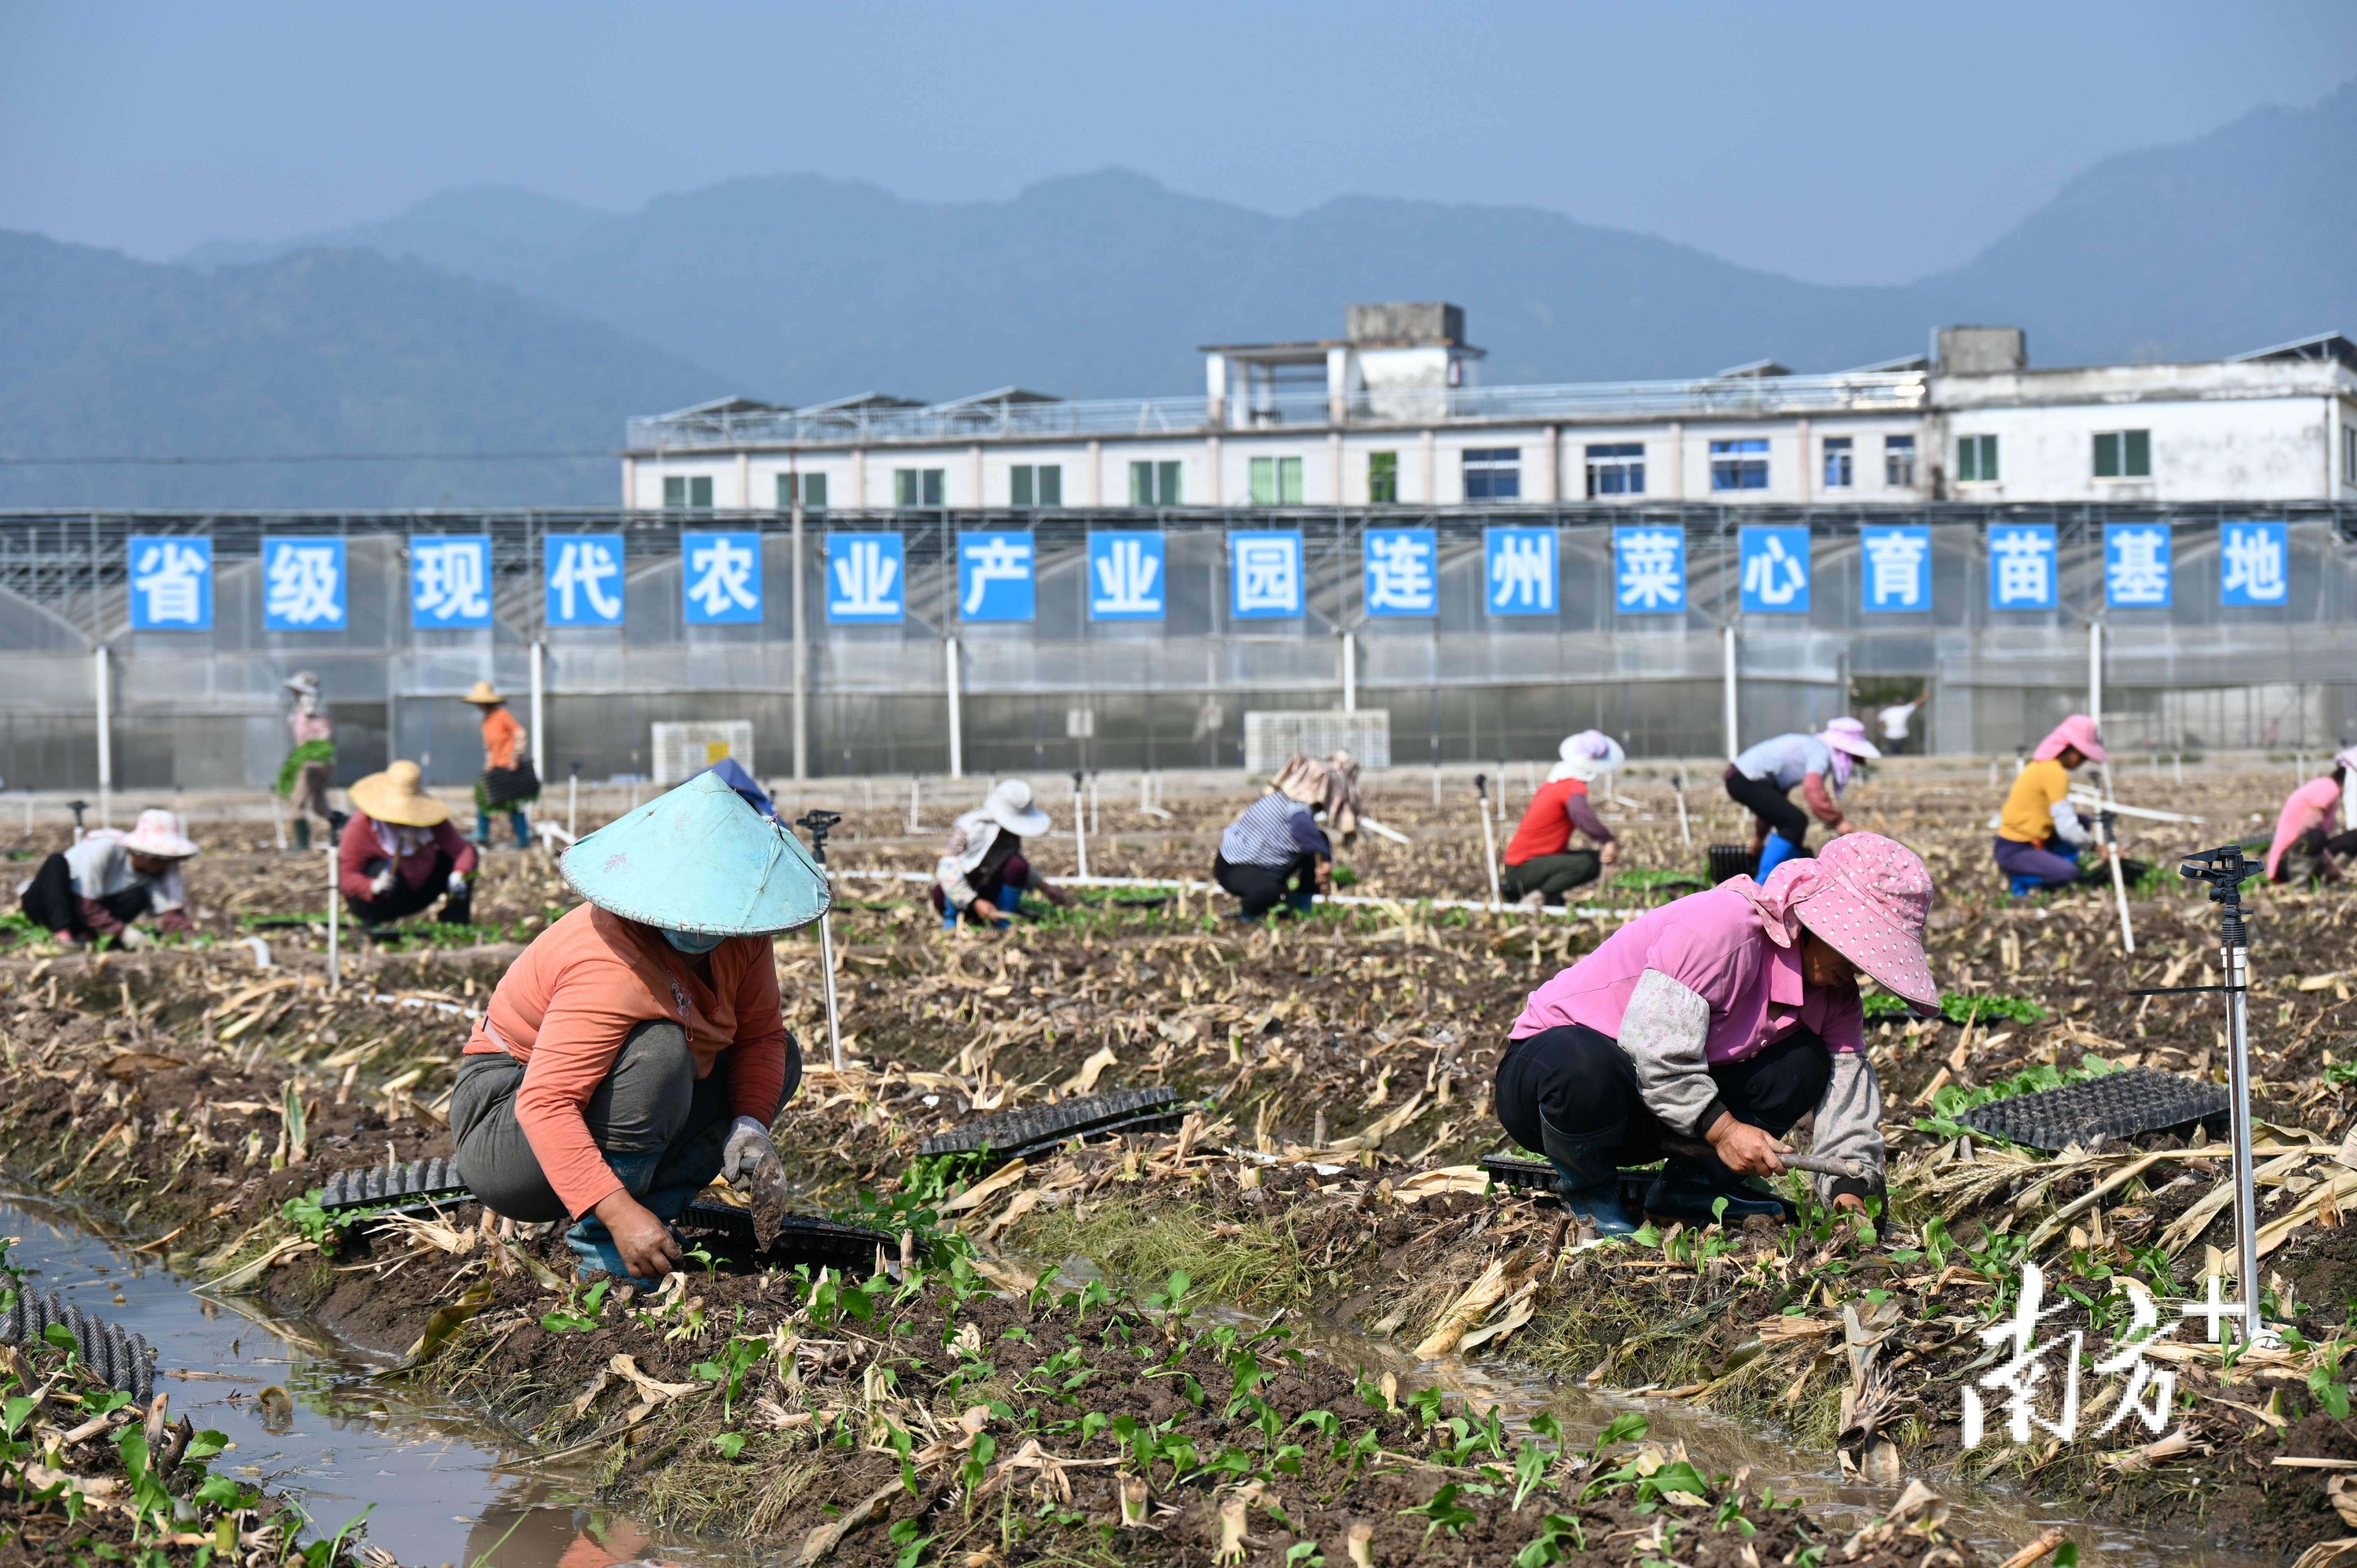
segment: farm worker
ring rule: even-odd
[[[1023,838],[1049,832],[1049,816],[1037,805],[1028,780],[1006,779],[995,786],[981,806],[956,818],[948,843],[939,860],[930,898],[946,930],[955,930],[962,915],[990,929],[1006,929],[1025,891],[1036,891],[1060,907],[1071,907],[1075,899],[1038,874],[1021,853]]]
[[[1276,773],[1266,790],[1223,830],[1213,865],[1214,881],[1242,902],[1241,918],[1254,923],[1281,904],[1298,916],[1310,910],[1315,894],[1331,892],[1332,843],[1316,822],[1320,813],[1346,837],[1354,835],[1359,816],[1356,759],[1344,750],[1322,759],[1295,753]]]
[[[275,788],[277,795],[289,798],[294,815],[293,831],[297,849],[311,848],[310,815],[316,814],[329,824],[331,832],[341,831],[343,814],[333,811],[328,800],[335,757],[333,720],[321,703],[319,677],[315,672],[302,670],[282,683],[296,695],[288,721],[294,744],[280,770]]]
[[[1910,735],[1910,723],[1914,713],[1927,702],[1929,693],[1925,692],[1910,702],[1884,707],[1876,714],[1885,737],[1881,748],[1887,755],[1895,756],[1904,753]]]
[[[1814,1112],[1813,1152],[1863,1162],[1871,1178],[1817,1177],[1821,1197],[1855,1208],[1879,1186],[1884,1159],[1878,1084],[1863,1047],[1863,1014],[1856,977],[1861,972],[1926,1015],[1939,1005],[1921,942],[1932,885],[1921,859],[1885,836],[1856,832],[1830,842],[1817,857],[1787,861],[1762,884],[1741,875],[1642,915],[1529,995],[1495,1075],[1496,1112],[1508,1133],[1554,1164],[1563,1202],[1601,1234],[1626,1234],[1636,1227],[1621,1198],[1618,1167],[1668,1157],[1643,1202],[1657,1218],[1707,1224],[1722,1198],[1726,1222],[1784,1213],[1779,1201],[1749,1178],[1781,1174],[1781,1138],[1803,1115]],[[1664,1137],[1708,1144],[1708,1156],[1664,1151]]]
[[[2319,878],[2336,881],[2343,875],[2340,862],[2357,853],[2357,829],[2331,834],[2327,832],[2350,790],[2352,773],[2357,773],[2357,746],[2335,755],[2331,773],[2306,782],[2291,792],[2281,810],[2265,865],[2270,880],[2280,883]]]
[[[478,865],[478,851],[451,824],[449,807],[425,789],[418,764],[396,759],[383,771],[357,780],[348,791],[354,810],[343,830],[339,847],[339,884],[350,912],[364,926],[375,926],[420,912],[439,897],[444,901],[437,918],[455,925],[471,922],[471,884]]]
[[[1613,833],[1598,817],[1589,800],[1588,785],[1599,776],[1617,768],[1625,760],[1622,746],[1597,730],[1587,730],[1565,739],[1545,783],[1534,793],[1502,855],[1501,891],[1531,909],[1561,905],[1566,891],[1597,879],[1602,866],[1613,865],[1618,854]],[[1586,835],[1598,848],[1569,848],[1574,831]]]
[[[559,862],[564,878],[586,901],[543,931],[505,972],[468,1041],[449,1106],[457,1165],[490,1210],[525,1223],[572,1219],[567,1236],[585,1278],[601,1272],[645,1284],[678,1265],[680,1243],[669,1228],[705,1185],[722,1173],[771,1220],[782,1213],[785,1178],[768,1128],[801,1079],[801,1053],[785,1026],[771,936],[819,918],[830,900],[824,877],[791,832],[755,811],[716,776],[704,773],[581,839]]]
[[[1851,778],[1857,760],[1879,757],[1859,720],[1844,715],[1830,720],[1821,734],[1792,733],[1763,741],[1738,755],[1724,776],[1728,795],[1754,815],[1753,852],[1759,856],[1755,877],[1763,879],[1786,859],[1803,852],[1811,814],[1836,836],[1855,831],[1839,807],[1838,799]],[[1808,811],[1793,804],[1789,793],[1796,784],[1802,788]]]
[[[119,947],[135,950],[146,946],[151,939],[133,923],[151,915],[161,930],[186,935],[195,929],[186,912],[181,863],[198,854],[198,846],[186,837],[176,815],[167,810],[144,810],[129,833],[105,829],[92,831],[67,851],[48,854],[34,876],[19,887],[23,912],[69,946],[112,937]]]
[[[476,785],[477,822],[474,843],[489,846],[490,815],[495,809],[506,811],[517,849],[531,848],[530,828],[522,807],[537,800],[541,785],[525,748],[528,732],[506,707],[506,700],[490,682],[479,680],[461,700],[479,708],[485,759],[484,771]]]
[[[2083,714],[2071,714],[2039,744],[2031,759],[2017,775],[2001,811],[1993,848],[1995,862],[2019,892],[2070,885],[2085,876],[2108,875],[2108,869],[2078,865],[2080,852],[2095,841],[2090,826],[2068,801],[2069,773],[2087,762],[2104,762],[2106,757],[2093,720]]]

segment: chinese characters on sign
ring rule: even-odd
[[[689,625],[756,624],[762,618],[762,570],[760,535],[748,532],[683,532],[682,542],[684,618]]]
[[[585,534],[544,537],[545,619],[550,627],[616,627],[624,623],[623,538],[619,534]]]
[[[1552,615],[1557,611],[1556,532],[1551,528],[1495,526],[1485,529],[1484,536],[1487,607],[1491,615]]]
[[[1924,525],[1863,527],[1859,530],[1864,611],[1884,613],[1929,610],[1932,601],[1931,567],[1931,531]]]
[[[1614,529],[1615,606],[1623,614],[1681,613],[1685,609],[1684,536],[1682,529],[1654,526],[1631,526]]]
[[[1089,618],[1093,620],[1159,620],[1165,617],[1165,542],[1162,532],[1146,531],[1092,532],[1088,536]]]
[[[1745,613],[1807,613],[1810,608],[1809,576],[1809,530],[1804,526],[1744,526],[1739,530],[1740,607]]]
[[[410,542],[412,627],[417,628],[452,629],[489,628],[492,623],[490,576],[490,541],[488,535],[412,536]]]
[[[2220,603],[2226,607],[2263,607],[2286,605],[2288,595],[2287,552],[2287,525],[2280,521],[2229,521],[2220,524]]]
[[[1992,526],[1988,532],[1989,607],[1997,610],[2054,609],[2057,602],[2056,537],[2052,524],[2008,524]]]
[[[213,598],[211,583],[212,550],[210,539],[134,536],[127,539],[132,630],[210,630],[212,626]]]
[[[1300,618],[1305,608],[1302,535],[1298,530],[1231,532],[1228,535],[1231,575],[1231,618],[1237,619]]]
[[[1426,617],[1437,613],[1437,531],[1426,528],[1369,529],[1363,536],[1363,557],[1365,611],[1370,617]]]
[[[346,558],[345,542],[341,538],[292,537],[265,538],[263,547],[264,631],[312,631],[344,630],[347,623]]]
[[[2123,607],[2169,607],[2172,602],[2172,543],[2169,525],[2158,523],[2106,524],[2104,529],[2106,604]]]
[[[905,546],[902,533],[891,532],[831,534],[826,541],[827,583],[825,615],[829,622],[856,624],[899,623],[905,616],[904,566]]]
[[[961,619],[972,622],[1030,622],[1035,618],[1036,600],[1033,535],[1025,532],[962,532],[958,537],[959,603]]]

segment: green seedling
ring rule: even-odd
[[[544,1329],[552,1334],[586,1333],[597,1328],[600,1311],[611,1281],[601,1277],[576,1303],[573,1287],[568,1287],[566,1303],[565,1308],[544,1315],[540,1321]]]
[[[1471,1509],[1456,1500],[1465,1489],[1459,1483],[1448,1482],[1441,1485],[1427,1503],[1418,1507],[1399,1510],[1402,1515],[1420,1515],[1428,1520],[1425,1539],[1428,1541],[1435,1532],[1445,1528],[1452,1534],[1461,1533],[1463,1527],[1475,1521],[1476,1516]]]
[[[1550,1512],[1543,1517],[1539,1533],[1514,1556],[1515,1568],[1544,1568],[1565,1560],[1574,1552],[1584,1554],[1588,1550],[1584,1530],[1576,1517]]]

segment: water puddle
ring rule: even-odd
[[[32,1274],[29,1283],[142,1334],[157,1348],[157,1391],[169,1392],[172,1410],[226,1434],[234,1445],[214,1466],[296,1497],[326,1533],[368,1509],[366,1538],[408,1564],[482,1564],[499,1568],[592,1568],[649,1557],[705,1568],[749,1568],[756,1555],[738,1544],[648,1531],[626,1518],[585,1504],[573,1477],[525,1469],[530,1457],[468,1410],[369,1380],[382,1364],[342,1345],[316,1323],[268,1316],[254,1300],[201,1296],[155,1261],[119,1248],[89,1230],[72,1211],[14,1195],[0,1198],[0,1232],[15,1238],[8,1255]],[[292,1394],[292,1419],[266,1417],[255,1395],[274,1383]]]

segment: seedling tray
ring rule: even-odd
[[[899,1240],[877,1231],[799,1214],[786,1215],[768,1251],[758,1250],[751,1212],[721,1203],[697,1202],[691,1205],[675,1225],[690,1241],[733,1262],[789,1267],[798,1264],[862,1272],[871,1271],[878,1246],[890,1257],[898,1257]]]
[[[919,1146],[919,1157],[986,1153],[993,1165],[1042,1152],[1075,1137],[1096,1137],[1133,1131],[1162,1130],[1180,1124],[1189,1108],[1175,1089],[1158,1087],[1114,1090],[986,1116],[934,1135]]]
[[[379,1165],[336,1172],[323,1184],[320,1208],[330,1214],[353,1208],[396,1207],[398,1212],[414,1212],[475,1200],[452,1162],[436,1155],[397,1166]]]
[[[53,1293],[38,1295],[20,1291],[11,1309],[0,1317],[0,1342],[15,1344],[41,1340],[49,1326],[61,1325],[73,1334],[81,1364],[142,1405],[152,1398],[156,1350],[140,1334],[125,1331],[121,1326],[85,1314]]]
[[[2051,1152],[2070,1146],[2092,1147],[2097,1139],[2120,1139],[2207,1125],[2214,1134],[2225,1132],[2231,1101],[2224,1087],[2144,1068],[2136,1068],[1975,1107],[1957,1118],[1963,1124],[2029,1148]]]
[[[1714,887],[1734,876],[1753,875],[1758,863],[1758,857],[1747,845],[1720,843],[1708,846],[1706,870],[1709,885]]]

